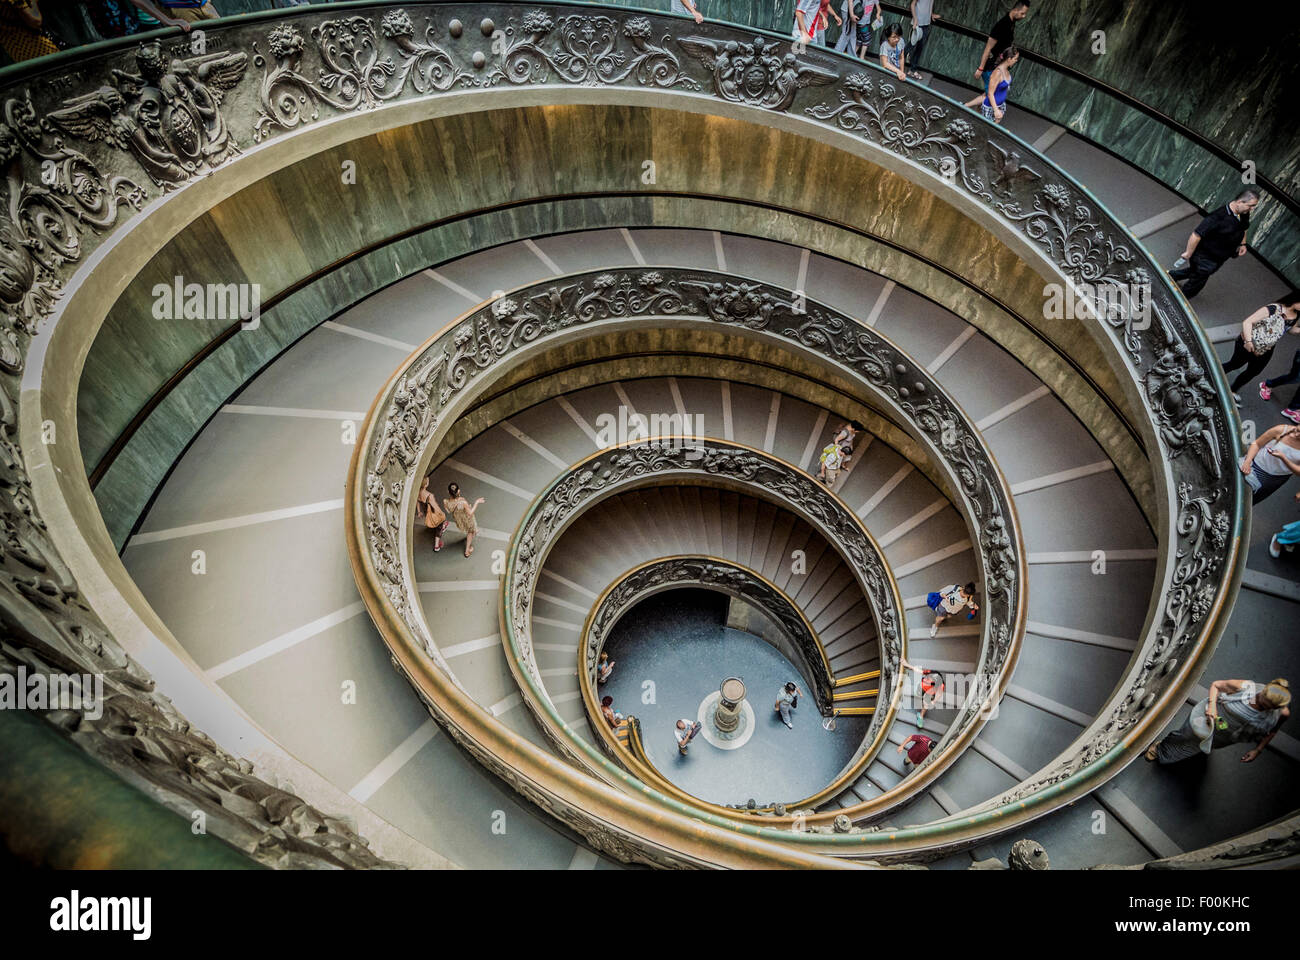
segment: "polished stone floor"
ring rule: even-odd
[[[802,697],[793,717],[793,730],[785,727],[773,708],[780,687],[791,679],[807,692],[808,686],[793,665],[778,650],[753,635],[725,627],[726,597],[710,590],[681,589],[649,597],[621,619],[606,647],[616,664],[615,673],[600,691],[614,697],[614,708],[640,719],[647,753],[659,772],[693,795],[715,803],[794,802],[810,796],[829,783],[850,759],[866,731],[867,717],[839,717],[835,731],[826,731],[813,704]],[[679,755],[673,733],[677,719],[700,717],[701,706],[727,676],[739,676],[747,687],[747,702],[752,708],[753,733],[737,748],[728,750],[708,741],[704,731],[691,743],[687,757]]]

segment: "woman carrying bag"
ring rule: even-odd
[[[423,480],[420,491],[417,497],[417,518],[422,519],[426,527],[434,532],[434,541],[433,548],[434,552],[440,551],[443,545],[442,534],[448,524],[446,516],[438,504],[436,498],[428,489],[430,477],[426,476]]]
[[[1294,334],[1300,332],[1300,296],[1288,303],[1270,303],[1253,312],[1242,322],[1242,331],[1236,336],[1232,356],[1222,364],[1225,373],[1241,368],[1245,368],[1230,384],[1234,400],[1239,407],[1243,401],[1239,392],[1244,385],[1264,370],[1270,362],[1277,344],[1288,330]],[[1263,381],[1260,385],[1261,398],[1271,398],[1271,389]]]
[[[1277,729],[1289,714],[1288,704],[1291,698],[1288,680],[1277,678],[1265,684],[1235,679],[1215,681],[1211,685],[1208,698],[1195,705],[1181,727],[1147,749],[1145,759],[1163,764],[1174,763],[1233,743],[1257,741],[1256,745],[1240,758],[1243,763],[1253,762],[1272,739]]]
[[[841,9],[843,22],[840,37],[835,48],[836,51],[855,55],[866,60],[869,45],[872,40],[872,30],[881,27],[883,23],[876,0],[844,0]]]

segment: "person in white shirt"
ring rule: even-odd
[[[825,485],[830,486],[834,484],[838,478],[840,470],[844,467],[848,458],[839,442],[833,442],[824,448],[820,456],[820,466],[817,479]]]
[[[924,79],[917,68],[929,37],[933,21],[941,18],[933,12],[934,0],[911,0],[911,17],[913,25],[912,38],[908,46],[907,60],[911,67],[907,73],[914,79]]]
[[[697,721],[693,721],[689,719],[679,719],[676,723],[676,728],[674,733],[677,743],[679,753],[683,755],[687,754],[689,744],[699,731],[702,725]]]
[[[973,582],[961,587],[955,584],[944,587],[940,591],[928,593],[927,605],[937,615],[930,631],[930,637],[935,637],[938,629],[946,619],[967,607],[971,608],[966,619],[973,619],[979,608],[975,601],[976,587]]]
[[[789,681],[780,688],[778,698],[775,704],[775,709],[779,714],[782,721],[788,728],[793,729],[791,717],[791,711],[797,707],[797,701],[801,691],[795,683]]]

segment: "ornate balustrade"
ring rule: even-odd
[[[409,653],[412,645],[439,664],[436,641],[423,617],[409,566],[415,491],[441,435],[505,370],[582,338],[604,336],[624,325],[725,331],[798,356],[812,358],[905,428],[928,451],[956,494],[969,523],[986,598],[976,679],[949,730],[919,771],[885,795],[844,811],[857,817],[878,814],[928,786],[974,737],[1005,689],[1023,636],[1023,553],[1007,484],[967,417],[926,371],[879,333],[831,309],[766,284],[739,281],[708,271],[640,268],[588,272],[514,290],[472,311],[421,347],[393,376],[369,415],[350,478],[349,529],[357,578],[387,599],[374,613],[391,649]],[[502,631],[509,661],[529,705],[560,752],[606,781],[630,786],[625,774],[570,731],[546,698],[531,650],[529,623],[533,586],[550,544],[583,507],[628,486],[653,482],[678,472],[705,474],[714,482],[753,485],[814,524],[842,551],[873,608],[882,645],[881,690],[888,691],[888,706],[875,712],[864,757],[869,760],[893,716],[901,690],[896,668],[903,651],[902,604],[857,516],[806,474],[766,455],[721,440],[636,447],[605,452],[561,474],[533,503],[512,540],[506,561]],[[747,814],[716,807],[718,822]],[[805,822],[831,822],[837,812],[812,814]],[[630,789],[660,796],[634,780]],[[775,821],[788,827],[794,815]]]
[[[893,833],[890,850],[933,850],[997,832],[1080,796],[1124,766],[1171,717],[1211,654],[1244,563],[1239,544],[1247,523],[1242,486],[1232,469],[1239,447],[1225,383],[1210,344],[1161,268],[1088,191],[1018,138],[926,88],[898,82],[877,67],[813,48],[797,55],[782,36],[649,14],[543,4],[488,3],[433,5],[314,7],[212,25],[200,52],[189,39],[113,43],[6,72],[0,79],[0,140],[6,204],[0,210],[4,283],[0,283],[0,430],[6,449],[0,510],[7,531],[2,565],[9,657],[94,655],[114,677],[127,668],[95,608],[118,610],[124,573],[112,554],[86,548],[103,540],[78,454],[66,397],[107,307],[155,250],[200,211],[255,178],[333,143],[440,112],[612,101],[727,116],[821,139],[922,183],[1062,282],[1088,285],[1098,304],[1082,322],[1121,372],[1122,406],[1150,453],[1158,491],[1160,556],[1151,613],[1130,669],[1097,719],[1063,754],[980,814],[951,825]],[[980,542],[1010,540],[1005,511],[974,510],[975,497],[996,502],[976,473],[958,467],[955,485],[982,526]],[[865,332],[809,327],[800,319],[789,327],[843,352],[835,361],[869,368],[875,361],[857,342]],[[369,497],[372,524],[409,520],[407,491],[398,484]],[[751,291],[737,294],[736,328],[765,322],[766,301]],[[140,669],[121,694],[145,713],[159,708]],[[378,622],[396,622],[400,598],[364,589]],[[392,542],[372,556],[380,582],[403,561]],[[922,405],[902,372],[890,384],[902,404]],[[982,576],[996,584],[1013,543]],[[183,760],[164,762],[156,780],[171,782]],[[839,840],[884,850],[884,841],[865,836]],[[59,420],[60,444],[40,439],[52,420]],[[359,512],[348,529],[358,545],[366,534]],[[480,371],[462,355],[458,367],[466,379]],[[1128,301],[1105,296],[1115,289],[1140,291]],[[473,341],[486,360],[495,346]],[[1000,588],[1013,595],[1023,583],[1007,581]],[[158,727],[187,731],[182,720]]]
[[[603,451],[559,475],[533,502],[513,537],[506,558],[502,602],[503,644],[525,703],[558,751],[597,775],[608,775],[610,766],[557,712],[547,693],[533,652],[531,621],[534,591],[550,548],[582,512],[604,499],[633,488],[685,481],[726,486],[775,503],[811,523],[845,559],[872,611],[880,649],[882,702],[889,705],[873,714],[861,748],[832,786],[796,806],[812,805],[859,773],[883,745],[902,692],[900,658],[905,656],[904,606],[895,581],[876,544],[852,510],[808,474],[768,454],[744,445],[712,438],[654,437],[630,446]],[[776,605],[805,638],[808,658],[820,661],[822,669],[813,673],[819,699],[830,704],[830,677],[824,654],[798,610],[771,585],[734,567],[677,558],[642,567],[615,583],[593,610],[588,622],[594,629],[581,637],[590,673],[594,641],[602,643],[606,630],[631,603],[673,581],[704,577],[706,583],[741,581],[750,593]],[[656,772],[633,768],[634,773],[669,793],[723,817],[736,816],[730,809],[691,798],[662,781]],[[955,741],[951,737],[936,748],[936,765],[950,765],[958,751],[941,754]],[[583,688],[590,707],[590,682]]]
[[[774,620],[791,646],[791,658],[814,693],[815,705],[824,716],[831,716],[834,681],[825,648],[807,618],[785,592],[759,573],[731,560],[716,557],[676,556],[646,562],[616,578],[593,605],[580,636],[579,653],[579,676],[587,678],[584,693],[596,685],[599,657],[614,627],[625,613],[639,602],[661,591],[686,586],[702,586],[722,592],[746,602]]]

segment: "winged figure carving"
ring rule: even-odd
[[[988,141],[988,153],[994,175],[990,181],[993,189],[1004,196],[1010,193],[1013,187],[1022,183],[1030,183],[1041,179],[1041,175],[1030,167],[1023,164],[1020,154],[1013,150],[1008,151],[996,143]]]
[[[762,107],[774,111],[788,110],[799,89],[811,86],[829,84],[838,76],[831,70],[801,62],[794,53],[778,56],[779,44],[756,37],[752,43],[713,40],[703,37],[680,37],[678,42],[692,56],[712,71],[715,94],[729,101]]]
[[[137,73],[113,69],[111,84],[65,101],[63,106],[48,113],[49,123],[74,137],[131,151],[156,184],[170,190],[194,177],[205,175],[240,150],[220,110],[225,95],[241,81],[248,60],[244,52],[216,52],[184,59],[170,58],[157,42],[139,45],[136,55]]]

